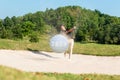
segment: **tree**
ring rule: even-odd
[[[13,21],[8,17],[6,17],[3,22],[3,24],[6,28],[7,29],[11,29],[11,28],[13,25]]]
[[[24,16],[18,17],[13,16],[12,18],[6,17],[5,19],[1,20],[0,21],[0,37],[3,38],[13,38],[11,39],[18,38],[23,38],[24,36],[28,36],[32,33],[36,32],[40,35],[41,34],[49,34],[52,28],[56,32],[60,30],[60,25],[64,24],[66,27],[68,29],[74,26],[74,24],[77,28],[76,39],[74,40],[79,41],[87,41],[85,42],[93,41],[97,41],[97,42],[105,44],[105,43],[110,44],[120,44],[120,17],[110,16],[111,15],[101,13],[99,10],[91,11],[93,10],[83,8],[79,6],[66,6],[64,7],[60,7],[56,9],[46,9],[46,11],[37,11],[39,12],[25,14]]]
[[[27,21],[25,22],[21,25],[22,30],[22,34],[25,36],[29,34],[34,30],[35,26],[35,24],[31,23],[33,22]]]
[[[23,39],[23,35],[24,35],[22,32],[22,28],[19,24],[15,26],[15,28],[14,26],[12,30],[13,34],[13,39]]]

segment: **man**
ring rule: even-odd
[[[75,31],[76,27],[75,26],[72,28],[68,30],[67,31],[64,25],[63,25],[59,28],[61,28],[61,34],[67,37],[69,45],[68,52],[69,50],[69,59],[71,59],[73,50],[74,42],[75,35]],[[65,50],[64,55],[66,58],[67,51],[66,52]]]

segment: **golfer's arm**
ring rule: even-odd
[[[65,32],[68,33],[74,31],[74,28],[72,28],[67,31]]]

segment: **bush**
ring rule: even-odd
[[[32,42],[39,42],[39,39],[37,35],[35,34],[33,34],[28,37],[30,37],[29,41]]]

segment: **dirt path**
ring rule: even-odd
[[[23,71],[34,72],[51,72],[68,73],[80,74],[89,73],[106,74],[112,75],[117,74],[115,75],[120,75],[120,56],[118,57],[102,57],[94,56],[84,55],[80,55],[74,54],[72,59],[71,62],[68,58],[64,58],[63,54],[61,53],[54,53],[33,51],[26,51],[18,50],[20,51],[12,50],[0,50],[0,65],[2,65],[18,69]]]

